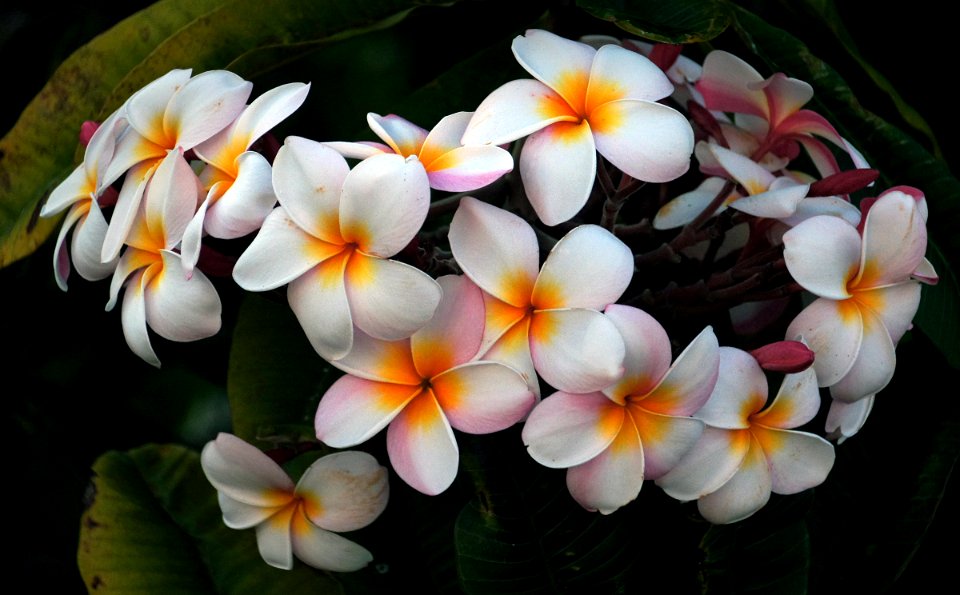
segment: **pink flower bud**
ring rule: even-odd
[[[79,135],[79,142],[85,147],[88,145],[93,135],[100,125],[97,121],[87,120],[81,124]]]
[[[814,352],[801,342],[785,340],[763,346],[750,352],[764,370],[788,373],[798,373],[809,367],[814,362]]]
[[[855,169],[836,173],[815,182],[811,186],[807,196],[835,196],[846,195],[866,187],[880,176],[878,170],[872,169]]]

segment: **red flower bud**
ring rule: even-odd
[[[801,342],[797,341],[779,341],[761,347],[750,352],[764,370],[788,373],[797,373],[806,369],[814,362],[814,352]]]

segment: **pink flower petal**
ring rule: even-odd
[[[644,395],[654,388],[670,367],[671,361],[671,344],[665,330],[652,316],[635,307],[616,304],[611,304],[603,311],[609,320],[615,325],[623,338],[625,346],[624,377],[612,387],[606,388],[603,392],[618,402],[628,395]]]
[[[215,439],[207,443],[202,450],[200,461],[204,474],[213,486],[231,499],[246,505],[268,508],[283,506],[293,499],[294,484],[284,470],[275,462],[258,448],[231,434],[220,432]]]
[[[531,457],[539,463],[550,468],[567,468],[587,462],[608,448],[620,432],[627,414],[624,407],[613,402],[601,393],[572,394],[564,392],[557,392],[540,402],[529,415],[522,431],[522,438]]]
[[[482,290],[465,276],[446,275],[436,280],[442,291],[442,297],[432,318],[421,328],[412,335],[410,343],[417,369],[423,377],[429,378],[472,359],[478,352],[484,332],[485,317]]]
[[[427,495],[436,495],[446,490],[456,478],[459,460],[459,451],[452,429],[434,397],[430,391],[423,391],[406,406],[390,425],[387,434],[387,448],[394,470],[408,485]]]
[[[698,509],[705,519],[715,524],[727,524],[742,520],[754,514],[769,501],[772,484],[771,472],[763,451],[756,439],[752,437],[749,449],[735,475],[720,488],[698,500]]]
[[[759,86],[766,94],[770,111],[769,119],[773,127],[777,126],[781,120],[799,110],[813,98],[813,89],[811,85],[798,79],[788,77],[782,73],[776,73],[767,79]]]
[[[821,484],[826,478],[832,468],[835,458],[834,446],[826,440],[810,433],[754,426],[753,433],[762,448],[770,470],[772,491],[779,494],[794,494]]]
[[[441,155],[428,163],[424,162],[431,187],[438,190],[454,192],[472,191],[488,185],[513,169],[513,158],[508,152],[497,146],[485,145],[458,147]]]
[[[763,82],[763,77],[747,63],[730,53],[720,50],[714,50],[708,54],[704,61],[702,75],[696,86],[697,90],[702,94],[708,109],[726,112],[736,112],[766,118],[769,114],[766,95],[756,84]]]
[[[462,365],[433,377],[430,381],[435,395],[451,426],[461,431],[473,434],[486,434],[502,430],[524,419],[534,405],[535,397],[520,374],[503,364],[485,361],[479,361]]]
[[[625,349],[622,337],[614,324],[600,312],[584,309],[535,311],[530,326],[530,346],[531,356],[537,371],[547,383],[559,390],[576,393],[584,393],[605,389],[622,377]]]
[[[405,157],[418,154],[428,134],[426,130],[397,115],[391,114],[384,116],[371,112],[367,116],[368,125],[394,152]]]
[[[587,510],[598,511],[602,514],[609,514],[636,499],[642,487],[644,477],[645,453],[635,427],[629,416],[625,416],[624,423],[616,438],[603,452],[586,462],[572,467],[567,471],[566,482],[569,491],[576,501]]]
[[[334,382],[322,397],[315,416],[315,429],[317,438],[326,444],[335,448],[348,448],[367,441],[390,423],[421,391],[419,384],[413,386],[371,381],[346,375]]]
[[[585,204],[593,186],[596,173],[596,152],[593,133],[589,124],[585,121],[578,123],[557,122],[529,136],[522,149],[519,163],[522,182],[528,198],[539,218],[547,225],[557,225],[575,216]]]
[[[388,474],[386,468],[380,465],[374,457],[364,452],[354,451],[345,451],[324,456],[313,463],[302,475],[296,486],[296,495],[303,499],[303,512],[312,523],[323,529],[338,532],[353,531],[371,524],[386,508],[389,495]]]
[[[828,216],[817,216],[802,222],[783,235],[784,257],[789,272],[803,287],[821,297],[836,299],[844,299],[850,297],[848,285],[856,276],[859,265],[861,246],[860,237],[855,228],[840,218]]]

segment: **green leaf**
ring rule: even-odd
[[[939,248],[931,239],[928,243],[927,257],[939,275],[939,283],[934,286],[923,286],[920,307],[914,319],[914,324],[930,338],[954,368],[960,369],[960,313],[960,285],[949,263]]]
[[[227,390],[232,414],[234,435],[262,447],[275,446],[279,442],[314,440],[313,420],[320,398],[327,388],[341,373],[332,369],[312,348],[296,318],[286,303],[255,294],[246,295],[241,306],[231,349],[227,382]]]
[[[690,0],[683,2],[665,2],[661,0],[577,0],[577,4],[595,17],[612,22],[626,31],[658,42],[679,44],[707,41],[722,33],[730,23],[731,15],[727,3],[721,0]]]
[[[78,558],[81,575],[90,592],[105,593],[214,593],[251,594],[309,592],[323,594],[338,594],[344,591],[332,576],[298,563],[290,572],[269,567],[259,555],[253,530],[240,531],[228,529],[222,522],[215,491],[203,474],[197,453],[178,445],[149,445],[125,453],[109,451],[95,462],[87,509],[82,516]]]
[[[416,5],[430,2],[407,0],[373,0],[359,3],[352,0],[316,0],[297,2],[278,0],[207,0],[201,1],[165,0],[135,14],[73,53],[58,69],[39,95],[32,101],[12,130],[0,142],[0,268],[31,253],[55,229],[55,220],[37,221],[39,206],[44,196],[76,166],[77,134],[84,119],[102,119],[138,89],[173,68],[192,68],[196,71],[234,67],[242,77],[263,72],[281,49],[293,46],[300,53],[311,44],[332,41],[393,24]]]

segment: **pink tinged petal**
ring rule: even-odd
[[[863,339],[854,362],[847,374],[835,384],[831,385],[831,396],[835,399],[846,402],[852,402],[873,394],[885,388],[893,376],[896,364],[895,348],[889,333],[879,317],[866,309],[862,309],[863,331]]]
[[[674,468],[698,441],[705,427],[701,421],[687,417],[677,417],[653,413],[638,407],[631,407],[630,411],[641,441],[645,460],[644,472],[647,479],[656,480]]]
[[[461,201],[450,225],[449,238],[452,252],[466,275],[486,292],[513,306],[526,308],[530,303],[530,298],[539,270],[539,248],[534,230],[527,222],[512,213],[466,196]]]
[[[76,203],[85,200],[91,200],[91,195],[95,190],[82,165],[79,166],[51,192],[40,211],[40,217],[50,217],[65,210]]]
[[[539,81],[528,79],[522,79],[509,82],[495,90],[479,105],[462,137],[461,142],[465,145],[501,145],[529,135],[557,122],[576,122],[582,118],[557,93]]]
[[[801,372],[809,368],[813,362],[816,355],[801,341],[784,340],[767,344],[756,349],[751,350],[750,354],[755,358],[763,370],[788,373],[792,374]]]
[[[350,351],[353,344],[354,329],[350,306],[343,276],[349,254],[345,253],[324,261],[306,273],[290,282],[287,293],[288,302],[312,346],[324,359],[335,360],[345,356]]]
[[[939,276],[930,261],[924,258],[911,275],[912,278],[922,283],[930,285],[936,285],[939,281]]]
[[[429,208],[430,194],[429,181],[421,163],[415,158],[406,159],[398,155],[385,154],[373,156],[357,164],[348,174],[343,183],[340,207],[340,229],[344,241],[354,243],[365,253],[386,258],[398,253],[416,236],[424,222]]]
[[[292,136],[286,139],[275,159],[272,173],[273,185],[280,203],[300,227],[316,237],[330,243],[342,243],[339,224],[339,216],[341,189],[350,169],[344,158],[332,149],[314,141]]]
[[[201,452],[201,465],[207,479],[217,490],[233,500],[245,505],[269,508],[284,506],[293,499],[294,484],[284,470],[275,462],[258,448],[231,434],[219,433],[216,439],[207,443]]]
[[[315,430],[318,439],[335,448],[348,448],[367,441],[390,423],[421,391],[420,385],[410,386],[365,380],[348,375],[340,378],[327,390],[320,402],[315,417]]]
[[[535,403],[535,396],[529,389],[526,382],[518,372],[500,363],[480,361],[463,365],[433,377],[430,381],[437,400],[452,427],[464,432],[474,434],[485,434],[495,432],[509,427],[525,418]]]
[[[591,126],[585,121],[578,123],[557,122],[531,135],[524,144],[520,158],[520,172],[524,188],[530,202],[541,221],[550,226],[564,222],[575,216],[585,204],[593,186],[596,173],[596,151]]]
[[[826,478],[832,468],[835,458],[834,446],[825,439],[810,433],[754,426],[752,431],[763,452],[768,463],[772,481],[771,488],[774,493],[787,495],[794,494],[821,484]]]
[[[715,386],[705,405],[695,413],[695,417],[714,427],[729,429],[745,429],[750,427],[749,417],[761,409],[767,401],[768,387],[766,378],[755,359],[744,351],[730,347],[719,347],[719,375]]]
[[[855,282],[857,289],[865,289],[893,284],[906,280],[921,263],[926,249],[927,239],[925,223],[912,196],[901,192],[884,194],[875,202],[867,213],[863,234],[863,253],[859,275]]]
[[[231,498],[218,489],[217,498],[222,514],[224,524],[231,529],[248,529],[261,523],[281,510],[282,506],[268,507],[247,504]]]
[[[252,91],[252,84],[233,73],[223,70],[214,70],[204,72],[193,77],[180,88],[171,98],[163,117],[163,127],[168,139],[175,139],[176,146],[187,150],[208,139],[232,123],[245,107],[247,99]]]
[[[821,297],[841,300],[849,297],[848,284],[856,277],[859,266],[861,247],[860,237],[855,228],[842,219],[830,216],[817,216],[802,222],[783,235],[784,257],[789,272],[804,288]]]
[[[54,251],[53,260],[55,279],[58,286],[62,291],[67,291],[67,280],[71,271],[70,257],[66,249],[67,239],[67,235],[76,222],[86,215],[87,209],[82,205],[75,205],[68,213],[61,225],[56,242]]]
[[[641,439],[628,415],[614,441],[602,452],[587,462],[571,467],[566,473],[566,482],[568,489],[575,500],[587,510],[598,511],[602,514],[609,514],[636,499],[642,487],[645,467],[645,452],[641,445]]]
[[[148,84],[134,94],[125,104],[125,116],[132,127],[141,135],[156,144],[161,145],[169,150],[174,145],[166,146],[167,139],[162,126],[162,117],[175,93],[191,79],[191,69],[174,69]]]
[[[587,90],[588,77],[597,51],[585,44],[563,38],[546,30],[526,30],[525,35],[516,37],[513,41],[512,48],[514,55],[520,64],[537,79],[558,93],[575,110],[582,113]]]
[[[616,404],[601,393],[572,394],[558,391],[541,402],[529,414],[522,431],[522,438],[531,457],[539,463],[550,468],[567,468],[584,463],[594,458],[610,446],[620,432],[627,416],[624,407]]]
[[[291,282],[306,273],[317,264],[344,251],[341,245],[329,244],[310,235],[299,227],[290,217],[285,208],[277,207],[268,215],[255,239],[240,256],[233,270],[233,279],[243,288],[249,291],[264,291],[276,288]]]
[[[791,134],[796,135],[815,135],[828,140],[842,149],[846,149],[846,144],[834,127],[822,116],[810,110],[799,110],[780,121],[776,126],[776,133],[783,135]]]
[[[776,178],[771,173],[751,159],[745,156],[720,146],[711,144],[709,148],[719,165],[734,179],[747,190],[748,194],[759,194],[767,190]]]
[[[429,162],[424,162],[430,185],[434,189],[453,192],[471,191],[488,185],[513,169],[513,158],[508,152],[497,146],[485,145],[477,146],[457,147]]]
[[[365,159],[374,155],[393,152],[391,148],[380,143],[368,142],[355,142],[329,141],[321,144],[332,149],[341,155],[346,158],[361,159]]]
[[[628,395],[644,395],[654,388],[670,367],[672,355],[670,341],[664,329],[652,316],[635,307],[616,304],[610,304],[604,311],[605,315],[616,326],[625,343],[624,376],[617,384],[604,390],[606,394],[618,402]]]
[[[597,51],[591,66],[585,101],[585,113],[591,116],[594,109],[608,102],[623,99],[629,99],[645,101],[656,101],[673,93],[674,86],[661,69],[643,55],[616,45],[607,45]]]
[[[387,432],[387,447],[391,463],[395,471],[408,485],[427,495],[436,495],[446,490],[453,482],[457,474],[459,458],[458,447],[450,425],[430,390],[422,392],[409,403],[390,425]]]
[[[863,426],[873,407],[876,395],[870,395],[852,403],[846,403],[836,400],[832,400],[825,424],[825,430],[829,439],[836,439],[838,444],[842,444],[846,439],[855,435]]]
[[[692,128],[684,115],[670,107],[657,103],[625,99],[604,104],[590,113],[589,120],[597,151],[623,172],[639,180],[650,182],[666,182],[676,179],[688,170],[695,143]]]
[[[127,282],[121,309],[121,321],[123,333],[127,344],[134,353],[149,364],[159,368],[160,362],[151,346],[149,334],[147,328],[147,320],[144,291],[142,280],[145,272],[139,272]]]
[[[194,147],[194,151],[203,160],[227,171],[232,170],[234,160],[245,151],[259,138],[289,116],[303,104],[310,89],[310,84],[298,83],[289,83],[274,88],[264,93],[248,105],[232,124],[214,136]]]
[[[374,457],[367,453],[356,451],[348,451],[330,454],[320,458],[305,471],[296,487],[296,495],[302,499],[304,515],[316,526],[331,531],[341,532],[358,530],[372,523],[386,508],[389,495],[388,473],[386,468],[380,465]]]
[[[103,244],[101,255],[101,260],[105,262],[112,260],[118,256],[133,227],[147,184],[156,164],[148,163],[134,168],[129,171],[119,194]]]
[[[846,375],[858,356],[863,338],[863,325],[860,308],[851,300],[836,301],[821,298],[808,305],[789,325],[786,334],[787,339],[802,340],[815,352],[814,369],[821,387],[833,385]]]
[[[533,314],[530,329],[531,356],[537,371],[546,382],[559,390],[576,393],[584,393],[604,389],[620,379],[624,371],[623,365],[625,349],[622,337],[614,324],[600,312],[584,309],[539,311]]]
[[[293,519],[291,534],[293,554],[305,564],[317,569],[335,572],[353,572],[366,566],[374,559],[369,551],[354,542],[336,534],[316,526],[298,510]]]
[[[643,408],[662,414],[685,416],[691,415],[700,410],[712,394],[720,373],[720,350],[717,339],[712,327],[708,326],[686,347],[662,378],[659,383],[640,403]]]
[[[604,228],[593,224],[579,226],[569,232],[552,248],[543,265],[533,290],[531,302],[538,309],[579,308],[602,309],[619,299],[631,281],[634,268],[634,260],[632,252],[624,243]]]
[[[735,475],[719,489],[699,499],[697,507],[704,518],[713,524],[727,524],[742,520],[754,514],[769,501],[772,485],[772,476],[762,449],[754,437],[748,451]]]
[[[425,273],[407,264],[367,255],[356,250],[350,258],[345,271],[344,282],[353,322],[359,329],[375,338],[390,341],[406,338],[425,325],[432,317],[442,297],[442,291],[438,283]]]
[[[415,386],[420,385],[424,378],[417,370],[413,361],[409,339],[397,341],[385,341],[373,338],[359,330],[354,335],[353,347],[345,357],[329,362],[334,366],[354,376],[374,381]]]
[[[785,375],[777,395],[772,404],[761,412],[751,417],[752,422],[768,427],[778,429],[789,429],[799,427],[813,419],[819,410],[821,401],[816,375],[811,367],[801,372]]]
[[[780,177],[775,180],[771,186],[769,191],[735,200],[728,205],[732,208],[756,217],[775,218],[779,219],[789,217],[795,214],[798,207],[806,196],[809,190],[809,184],[799,184],[786,177]]]
[[[815,138],[801,135],[795,138],[805,150],[822,178],[840,173],[841,169],[832,151],[821,141]]]
[[[899,284],[856,293],[856,300],[862,308],[868,309],[882,320],[883,326],[887,329],[894,344],[900,340],[905,332],[911,328],[913,318],[918,310],[921,293],[921,287],[917,282],[907,281]]]
[[[763,77],[747,63],[730,53],[720,50],[716,50],[709,53],[704,61],[702,74],[695,88],[703,95],[707,109],[728,112],[737,112],[766,118],[769,114],[766,94],[755,85],[763,81]]]
[[[405,157],[418,154],[428,134],[426,130],[397,115],[391,114],[384,117],[372,112],[367,114],[367,122],[370,127],[383,141],[389,145],[394,152]]]
[[[247,152],[240,155],[238,159],[239,174],[236,179],[223,194],[219,196],[209,209],[204,224],[205,230],[213,237],[233,240],[258,230],[277,202],[272,183],[272,169],[264,157],[258,153]]]
[[[776,73],[758,86],[766,94],[770,111],[769,119],[772,126],[776,127],[779,122],[787,116],[798,111],[813,98],[813,89],[811,85],[798,79],[788,77],[782,73]]]
[[[749,430],[725,430],[706,426],[696,443],[670,471],[655,481],[670,496],[682,501],[694,500],[717,490],[732,478],[740,466],[749,449],[752,438]]]
[[[88,281],[96,281],[110,276],[116,267],[118,259],[113,259],[107,262],[101,262],[101,254],[103,242],[108,225],[96,201],[90,201],[86,214],[80,219],[73,232],[71,248],[71,255],[73,264],[80,276]],[[68,227],[65,220],[64,227]]]
[[[212,336],[219,331],[221,324],[221,302],[215,287],[203,273],[198,271],[189,279],[184,278],[179,254],[162,250],[163,269],[154,276],[147,288],[146,298],[146,316],[150,327],[161,336],[172,341],[193,341]]]
[[[465,276],[446,275],[436,280],[442,291],[442,298],[432,318],[421,328],[412,335],[410,344],[417,369],[422,377],[429,378],[472,359],[479,350],[485,327],[485,313],[482,290]]]
[[[299,506],[291,505],[285,507],[267,520],[256,527],[256,536],[259,553],[263,559],[268,565],[285,570],[293,569],[293,550],[291,533],[293,517]]]
[[[653,225],[655,229],[664,230],[683,226],[692,221],[705,210],[725,185],[726,180],[718,177],[708,177],[695,190],[679,195],[661,207],[654,218]],[[727,207],[721,205],[714,214],[718,214]]]

